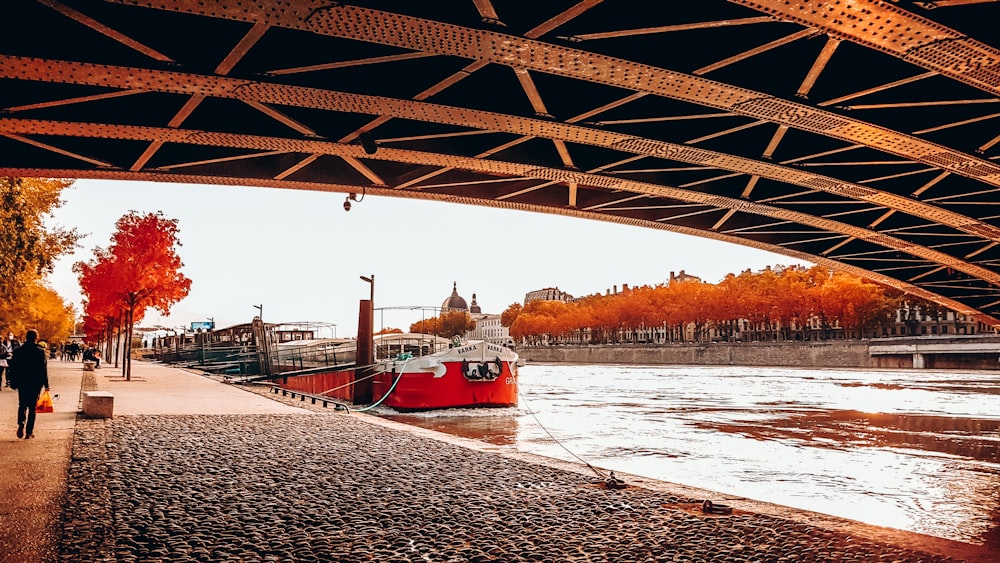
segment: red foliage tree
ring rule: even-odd
[[[122,324],[126,335],[131,335],[134,324],[140,321],[148,308],[154,308],[166,316],[174,304],[188,295],[192,282],[179,271],[183,264],[176,250],[180,243],[177,236],[179,230],[177,220],[165,218],[161,212],[141,215],[133,211],[118,219],[109,249],[95,249],[93,261],[86,263],[78,263],[73,267],[80,277],[80,284],[85,293],[88,305],[93,307],[87,315],[104,315],[106,327],[109,319],[116,318]],[[123,357],[123,371],[126,379],[130,380],[131,338],[127,337]]]
[[[123,309],[120,301],[110,289],[114,285],[113,257],[106,249],[96,248],[94,252],[94,260],[76,263],[73,268],[78,275],[78,282],[84,294],[84,322],[83,326],[88,342],[105,341],[110,344],[115,330],[119,325]]]

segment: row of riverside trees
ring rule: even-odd
[[[661,334],[667,342],[705,341],[711,338],[730,340],[742,330],[748,330],[756,340],[802,340],[831,338],[838,332],[845,338],[862,338],[890,326],[899,308],[918,306],[925,313],[937,319],[945,312],[940,306],[849,274],[831,271],[823,267],[778,267],[762,271],[731,274],[717,284],[687,281],[653,287],[645,286],[628,289],[612,295],[594,295],[570,302],[552,301],[533,301],[526,305],[512,304],[501,316],[501,322],[515,340],[531,343],[570,341],[607,344],[639,340],[643,334]]]
[[[84,295],[84,331],[89,339],[104,342],[105,356],[121,354],[123,375],[127,380],[131,379],[131,351],[133,326],[142,320],[147,309],[152,308],[168,316],[171,306],[187,296],[192,283],[180,270],[183,264],[175,249],[180,245],[177,235],[179,230],[177,220],[165,218],[161,212],[142,214],[132,211],[116,221],[116,229],[107,248],[96,247],[93,251],[94,257],[89,261],[76,263],[73,267]]]
[[[430,334],[446,338],[450,338],[457,335],[461,335],[476,328],[476,323],[466,311],[444,311],[440,316],[422,320],[411,324],[409,329],[411,333],[415,333]]]
[[[72,184],[65,180],[0,177],[0,329],[4,338],[9,331],[21,338],[28,328],[37,329],[40,339],[53,343],[65,342],[73,332],[77,312],[72,304],[67,304],[48,284],[45,278],[52,272],[56,259],[78,247],[79,234],[74,230],[45,224],[53,212],[62,205],[61,193]]]

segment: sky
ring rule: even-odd
[[[248,322],[259,313],[266,323],[321,322],[331,325],[317,337],[356,337],[359,300],[369,298],[370,284],[359,278],[375,276],[375,308],[393,308],[376,314],[375,326],[407,329],[410,323],[437,312],[410,307],[440,307],[456,283],[459,294],[471,303],[473,292],[483,313],[500,313],[532,290],[555,287],[576,297],[605,292],[616,287],[666,283],[671,272],[685,271],[713,284],[740,270],[804,263],[785,256],[713,240],[650,229],[554,215],[412,199],[368,196],[344,212],[345,194],[265,188],[78,179],[63,194],[64,203],[47,223],[75,229],[84,236],[77,251],[61,258],[49,280],[55,290],[82,313],[82,298],[72,264],[92,259],[95,247],[108,247],[115,222],[131,210],[143,213],[162,211],[167,218],[178,220],[182,272],[193,281],[189,295],[172,307],[169,316],[150,309],[140,326],[174,328],[212,319],[219,328]]]

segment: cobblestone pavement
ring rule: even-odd
[[[81,419],[77,422],[59,550],[61,561],[182,562],[206,561],[473,562],[652,562],[671,561],[740,562],[936,562],[950,559],[770,515],[738,512],[728,516],[706,516],[692,509],[700,501],[640,487],[609,491],[579,473],[486,452],[367,422],[360,415],[331,412],[306,414],[127,416],[106,420]]]

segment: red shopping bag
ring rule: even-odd
[[[48,390],[44,390],[37,400],[35,408],[36,413],[50,413],[54,412],[52,398]]]

